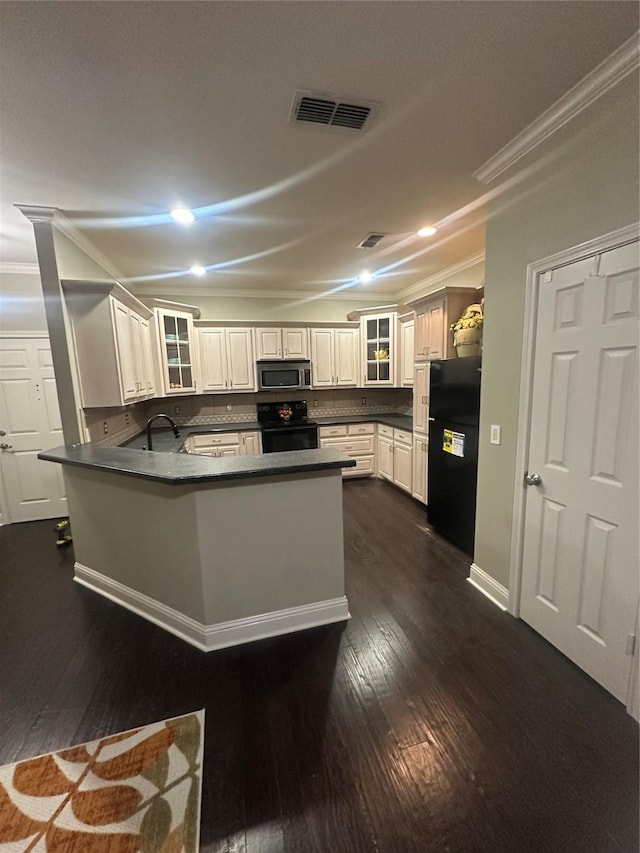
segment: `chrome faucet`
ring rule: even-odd
[[[159,418],[163,418],[169,421],[174,434],[176,438],[180,437],[180,433],[173,419],[166,414],[160,413],[149,418],[147,422],[146,427],[147,450],[151,451],[152,449],[151,427],[154,421]]]

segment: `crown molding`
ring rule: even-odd
[[[486,253],[482,250],[434,274],[404,290],[397,294],[398,301],[407,302],[410,298],[414,301],[424,295],[427,295],[434,286],[458,273],[484,262]]]
[[[0,262],[0,273],[22,274],[29,275],[40,275],[39,265],[35,262]]]
[[[54,207],[16,204],[15,206],[31,223],[47,223],[52,225],[69,239],[90,258],[116,279],[122,279],[124,275],[121,270],[106,257],[77,227],[59,208]]]
[[[479,168],[472,175],[480,181],[488,184],[524,156],[561,128],[627,76],[640,67],[640,53],[638,49],[638,32],[626,41],[573,87]]]
[[[148,298],[155,297],[162,299],[162,291],[174,296],[178,296],[192,299],[205,298],[231,298],[309,300],[322,299],[332,301],[357,301],[362,300],[380,302],[397,302],[397,294],[379,293],[368,294],[343,292],[338,293],[282,290],[212,289],[193,289],[185,290],[177,286],[153,284],[149,283],[138,285],[134,283],[128,283],[125,278],[123,283],[139,298]]]
[[[101,267],[110,275],[119,280],[125,277],[123,272],[111,261],[92,243],[62,211],[58,210],[53,223],[57,230],[67,237],[90,258]]]
[[[52,223],[58,209],[54,207],[46,206],[31,205],[13,204],[31,223]]]

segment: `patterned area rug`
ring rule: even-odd
[[[160,853],[194,853],[198,850],[203,749],[204,715],[202,711],[159,722],[0,768],[0,853]]]

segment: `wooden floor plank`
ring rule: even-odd
[[[354,479],[344,486],[346,582],[352,621],[206,655],[72,581],[73,549],[56,549],[51,521],[7,526],[0,529],[0,757],[2,763],[204,707],[206,714],[201,850],[214,853],[426,853],[432,851],[506,853],[638,853],[638,727],[621,705],[527,626],[498,610],[466,582],[469,559],[428,527],[425,508],[386,483]]]

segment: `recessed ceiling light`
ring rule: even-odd
[[[434,235],[437,231],[437,228],[433,226],[424,226],[417,232],[419,237],[426,237]]]
[[[198,276],[202,276],[206,274],[206,268],[199,264],[195,264],[190,268],[190,272],[194,275]]]
[[[368,271],[364,271],[357,276],[357,280],[364,283],[370,282],[374,277],[372,273]]]
[[[170,211],[172,218],[176,221],[182,224],[189,224],[194,221],[195,217],[191,210],[187,209],[183,207],[176,207]]]

